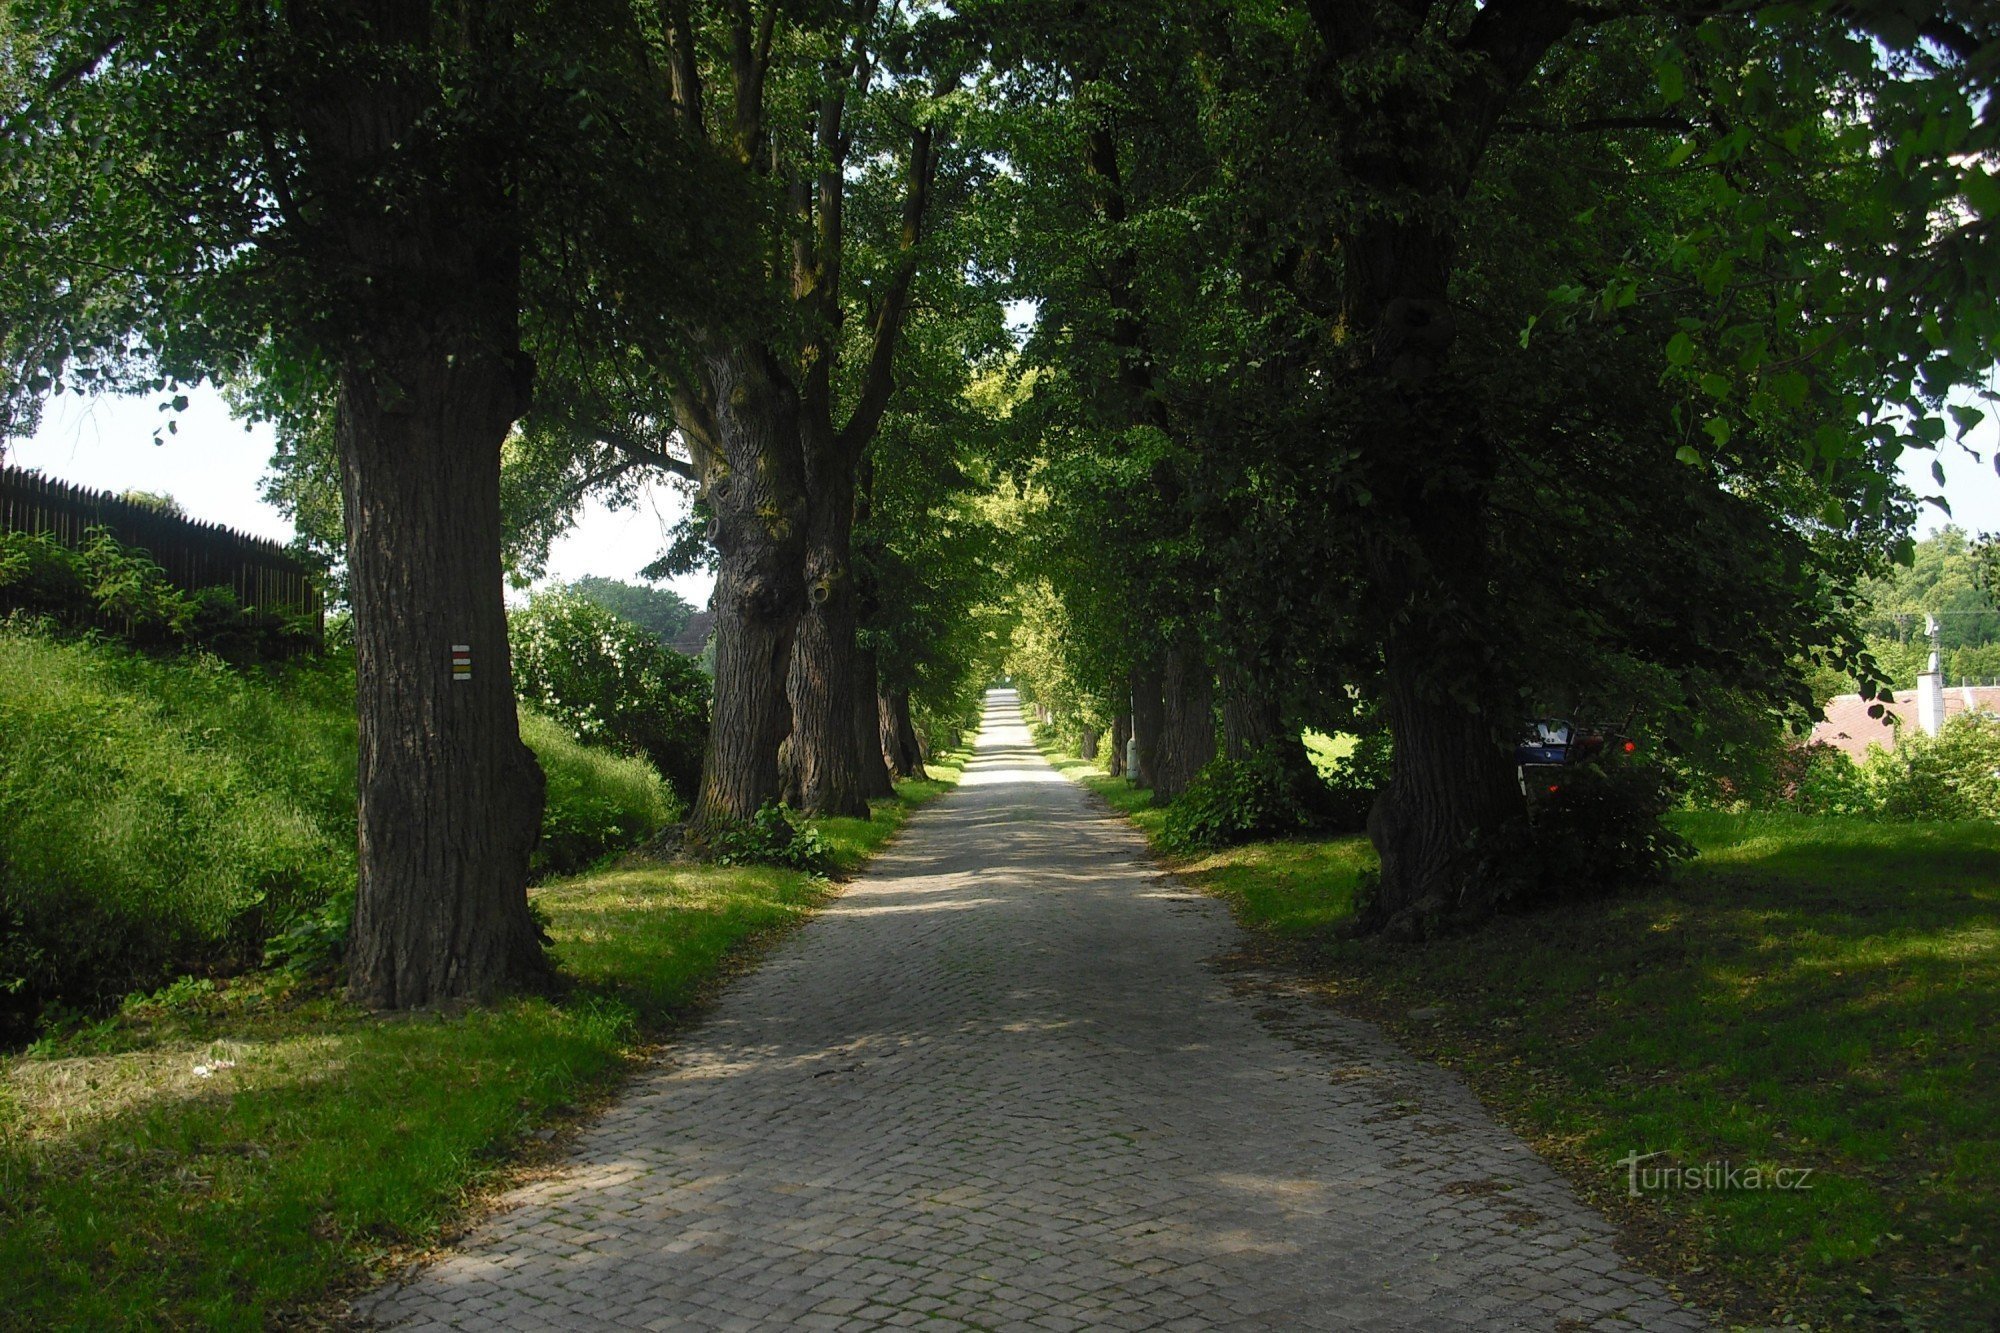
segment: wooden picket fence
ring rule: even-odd
[[[90,529],[102,526],[121,544],[145,550],[175,586],[185,592],[219,586],[231,588],[241,605],[309,620],[324,627],[324,596],[307,568],[279,544],[217,525],[181,518],[126,501],[109,492],[93,492],[14,467],[0,466],[0,530],[48,534],[66,547],[81,548]]]

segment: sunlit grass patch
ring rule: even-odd
[[[0,1062],[0,1326],[88,1329],[175,1327],[255,1330],[327,1306],[330,1293],[363,1281],[369,1265],[437,1243],[468,1203],[542,1143],[535,1137],[606,1095],[647,1044],[694,1009],[750,942],[803,920],[835,887],[825,880],[780,868],[634,864],[537,886],[532,896],[545,916],[566,987],[554,997],[526,997],[457,1014],[373,1016],[275,975],[176,983]],[[928,783],[907,784],[868,821],[848,821],[830,837],[848,871],[891,835],[913,807],[947,789],[964,759],[947,756]]]

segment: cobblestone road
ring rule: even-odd
[[[1130,828],[1096,811],[1032,749],[1009,694],[998,694],[962,789],[927,810],[839,901],[731,988],[717,1010],[582,1137],[566,1173],[515,1192],[506,1210],[413,1280],[357,1303],[360,1315],[414,1329],[992,1329],[1672,1330],[1707,1327],[1618,1260],[1606,1225],[1450,1076],[1401,1053],[1371,1027],[1334,1015],[1281,980],[1229,965],[1238,935],[1223,908],[1156,874]]]

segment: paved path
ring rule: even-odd
[[[1138,836],[1054,772],[1031,747],[1010,693],[997,694],[962,789],[921,813],[866,877],[729,991],[715,1012],[582,1137],[567,1173],[515,1192],[508,1209],[413,1281],[360,1303],[376,1320],[427,1329],[995,1329],[1671,1330],[1706,1327],[1620,1263],[1604,1223],[1448,1074],[1403,1055],[1370,1026],[1336,1016],[1287,983],[1225,964],[1239,938],[1224,909],[1153,871]]]

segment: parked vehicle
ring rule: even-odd
[[[1591,762],[1607,754],[1626,755],[1637,751],[1636,741],[1601,726],[1580,725],[1568,719],[1542,718],[1530,721],[1514,751],[1522,793],[1531,805],[1540,797],[1556,794],[1577,766]]]

